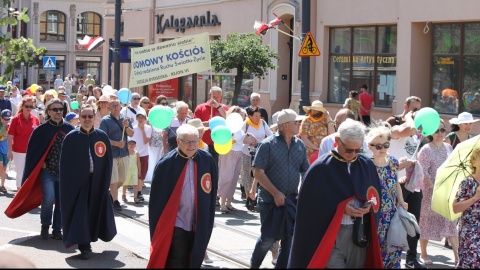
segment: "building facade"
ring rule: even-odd
[[[480,19],[477,13],[480,3],[476,0],[464,0],[461,5],[452,0],[426,0],[422,1],[404,0],[380,1],[323,0],[310,2],[310,31],[321,54],[310,58],[310,102],[317,99],[322,101],[332,116],[341,108],[350,90],[357,90],[366,83],[377,104],[371,116],[375,119],[385,119],[394,114],[402,113],[404,100],[412,94],[422,98],[422,105],[435,108],[446,121],[464,111],[480,114],[480,34]],[[211,39],[224,39],[229,32],[252,33],[255,21],[269,22],[278,16],[284,22],[262,36],[263,43],[279,53],[278,68],[270,71],[264,78],[244,77],[239,104],[248,106],[248,96],[252,91],[260,93],[263,106],[272,114],[280,109],[289,107],[298,111],[301,88],[300,51],[302,47],[302,0],[123,0],[122,8],[121,40],[149,45],[176,38],[208,32]],[[115,0],[94,0],[77,2],[48,0],[42,1],[20,0],[13,3],[19,7],[29,7],[32,21],[26,25],[26,36],[33,38],[36,46],[46,46],[49,55],[57,56],[57,69],[53,74],[43,71],[41,66],[27,70],[28,82],[44,84],[50,76],[72,74],[82,77],[89,73],[96,77],[97,82],[112,82],[109,40],[114,39],[115,25]],[[183,99],[193,107],[207,99],[207,93],[211,85],[219,85],[224,91],[224,102],[232,102],[230,93],[233,88],[235,70],[228,73],[216,74],[210,71],[131,90],[153,95],[166,92],[172,100]],[[88,52],[76,41],[86,34],[91,36],[102,35],[106,42],[96,51]],[[130,63],[122,63],[120,70],[120,88],[129,86]]]

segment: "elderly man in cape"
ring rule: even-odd
[[[164,156],[157,164],[153,174],[149,205],[149,219],[151,243],[151,249],[150,260],[146,268],[200,268],[205,255],[208,243],[213,229],[218,181],[218,171],[217,166],[212,155],[205,151],[198,151],[200,139],[197,128],[190,125],[181,125],[177,130],[177,139],[178,147]]]

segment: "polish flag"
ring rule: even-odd
[[[268,23],[268,24],[264,22],[260,21],[255,21],[254,26],[255,31],[256,29],[256,34],[260,36],[261,35],[265,35],[268,30],[269,29],[273,28],[277,25],[282,24],[284,23],[281,18],[280,18],[274,13],[272,14],[274,14],[276,18]]]
[[[83,39],[84,40],[77,39],[79,44],[85,47],[88,51],[92,51],[106,41],[100,36],[94,37],[96,38],[91,38],[90,36],[86,35],[85,36]]]

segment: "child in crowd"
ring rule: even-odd
[[[0,155],[2,162],[3,167],[2,167],[0,171],[1,181],[0,192],[3,193],[7,193],[7,191],[5,187],[5,183],[7,175],[6,171],[8,166],[9,160],[7,156],[8,152],[8,146],[7,133],[8,127],[12,114],[10,110],[6,109],[1,112],[0,127]]]
[[[133,139],[128,139],[127,145],[128,143],[129,159],[129,167],[127,171],[127,174],[125,182],[123,184],[122,199],[124,203],[128,202],[126,195],[126,191],[128,186],[133,186],[134,199],[135,205],[141,202],[138,196],[138,186],[139,172],[139,168],[141,168],[140,161],[140,157],[138,153],[135,149],[136,145],[136,141]]]
[[[79,124],[79,116],[75,113],[73,112],[68,113],[65,117],[65,120],[75,127],[77,127]]]

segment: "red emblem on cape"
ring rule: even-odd
[[[210,193],[212,189],[212,182],[211,175],[208,173],[207,173],[203,175],[201,179],[201,186],[202,188],[205,193]]]
[[[375,213],[377,213],[379,209],[381,200],[380,199],[378,191],[372,186],[370,186],[367,191],[367,200],[372,201],[372,206],[374,210]]]
[[[105,143],[104,143],[100,141],[100,142],[95,143],[94,147],[95,153],[98,157],[103,157],[105,154],[107,149],[106,148],[106,147]]]

